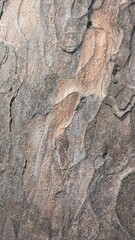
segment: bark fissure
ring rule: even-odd
[[[9,0],[1,0],[0,7],[0,21],[2,18],[4,10],[4,7],[5,3]]]
[[[19,92],[21,89],[23,85],[23,81],[20,86],[15,92],[13,97],[11,98],[9,106],[9,131],[12,132],[12,128],[13,118],[13,112],[12,114],[13,108],[12,110],[13,106],[13,105],[16,100],[18,96]]]

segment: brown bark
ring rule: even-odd
[[[1,0],[0,7],[0,154],[0,240],[120,240],[135,240],[135,101],[135,1],[131,0],[40,0]]]

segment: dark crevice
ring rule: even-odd
[[[128,5],[131,6],[135,5],[135,2],[132,2]]]
[[[87,28],[88,30],[91,26],[92,28],[92,21],[88,21],[87,24]]]
[[[10,102],[10,111],[9,109],[10,113],[9,129],[10,133],[12,129],[11,130],[12,126],[12,119],[13,121],[12,116],[12,106],[14,101],[16,97],[14,96],[13,96]]]
[[[40,113],[42,112],[37,112],[33,113],[33,115],[31,117],[30,121],[36,117],[39,116],[45,117],[50,114],[50,112],[53,110],[51,109],[44,114]]]
[[[132,49],[132,40],[135,33],[135,28],[134,26],[131,32],[130,43],[129,50],[130,52],[128,57],[124,65],[124,68],[129,62],[131,57]]]
[[[105,158],[106,158],[106,157],[108,154],[107,149],[105,149],[102,154],[102,157]]]
[[[82,40],[81,43],[78,45],[73,49],[72,48],[72,47],[68,49],[67,49],[64,47],[60,46],[61,49],[65,52],[72,55],[73,54],[79,49],[82,44]]]
[[[4,6],[7,1],[8,0],[4,0],[3,3],[0,15],[0,21],[2,19]]]
[[[80,100],[80,101],[76,107],[75,111],[78,111],[83,107],[87,100],[87,98],[83,96]]]
[[[117,104],[116,98],[113,97],[113,101],[111,98],[109,102],[109,99],[111,97],[113,96],[111,96],[107,99],[106,97],[106,101],[105,99],[104,104],[110,106],[112,109],[114,115],[121,120],[124,119],[125,115],[126,117],[128,113],[131,112],[135,104],[135,94],[133,94],[129,102],[123,109],[119,109],[119,108]],[[114,101],[115,99],[115,103]]]
[[[22,176],[25,174],[25,171],[27,167],[27,159],[25,159],[25,161],[23,169]],[[22,182],[23,184],[23,181]]]
[[[87,100],[85,96],[84,96],[79,100],[83,103],[86,103]]]
[[[12,125],[13,121],[12,110],[13,104],[18,95],[19,92],[23,84],[23,81],[18,89],[17,89],[15,94],[11,99],[9,106],[9,118],[10,116],[9,125],[9,130],[11,134],[12,131]],[[12,87],[11,90],[12,92]]]
[[[115,65],[113,71],[112,70],[112,75],[115,77],[120,70],[120,67],[117,65]]]
[[[115,84],[119,83],[118,82],[118,75],[120,71],[121,68],[119,67],[121,66],[115,65],[112,72],[112,82]]]

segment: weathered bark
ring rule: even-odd
[[[0,0],[0,7],[0,185],[0,240],[7,240],[124,240],[135,240],[135,106],[135,1],[131,0],[16,0]]]

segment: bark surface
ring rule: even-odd
[[[135,234],[135,103],[135,0],[129,0],[6,0],[0,0],[0,240],[135,240]]]

